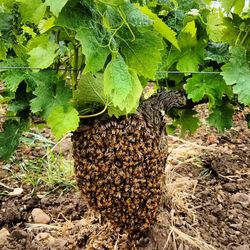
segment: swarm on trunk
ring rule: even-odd
[[[161,196],[161,180],[165,164],[166,156],[160,145],[164,123],[163,117],[161,111],[170,109],[173,107],[179,107],[185,105],[185,99],[183,95],[175,92],[167,92],[163,91],[154,95],[150,98],[141,102],[137,114],[117,119],[104,116],[85,121],[73,135],[73,154],[75,161],[75,166],[78,185],[90,206],[101,213],[102,216],[109,219],[122,229],[124,229],[132,234],[147,229],[155,220]]]

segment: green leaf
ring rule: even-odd
[[[127,21],[130,24],[135,27],[142,27],[149,26],[153,24],[153,21],[146,15],[142,13],[139,9],[135,7],[132,3],[126,2],[122,7],[123,10]]]
[[[7,51],[4,41],[0,39],[0,61],[6,59],[7,53]]]
[[[250,75],[250,68],[247,61],[246,51],[245,48],[241,47],[234,47],[230,49],[231,55],[231,57],[229,62],[222,67],[223,72],[221,73],[227,85],[234,85],[233,88],[234,93],[239,95],[238,96],[238,100],[242,103],[246,105],[250,105],[250,81],[249,83]]]
[[[234,13],[239,14],[237,15],[241,14],[241,13],[243,9],[245,4],[245,0],[235,0],[234,3]],[[248,3],[249,5],[249,2]]]
[[[119,6],[124,4],[125,2],[125,0],[110,0],[105,3],[112,5],[113,6]]]
[[[7,32],[11,30],[12,25],[11,23],[12,19],[12,15],[8,13],[0,12],[0,32]]]
[[[90,104],[100,103],[98,104],[106,105],[107,103],[106,97],[105,97],[103,92],[104,92],[103,88],[104,88],[103,78],[103,74],[98,74],[94,75],[90,74],[86,74],[86,75],[82,74],[81,78],[77,86],[77,88],[74,92],[74,103],[78,110],[87,108],[87,107],[92,105]]]
[[[181,137],[184,137],[187,133],[187,132],[191,134],[193,133],[199,128],[200,124],[199,119],[196,117],[194,116],[198,113],[196,111],[192,110],[184,110],[183,113],[182,113],[178,123],[180,124],[181,128]]]
[[[227,13],[231,11],[230,10],[233,8],[234,2],[236,0],[222,0],[220,1],[223,8],[224,8]]]
[[[210,114],[208,120],[209,124],[215,127],[220,132],[224,132],[225,129],[227,129],[231,128],[232,124],[232,118],[234,111],[233,106],[230,104],[223,104],[222,106],[216,107],[217,108],[213,109],[213,113]]]
[[[138,74],[143,76],[147,78],[153,79],[161,61],[161,52],[163,49],[163,44],[162,40],[155,32],[151,31],[145,31],[147,32],[137,34],[135,41],[126,41],[122,46],[122,54],[125,56],[126,62],[130,68],[134,69]]]
[[[37,83],[37,87],[33,93],[36,97],[31,100],[31,110],[33,113],[42,112],[43,115],[45,119],[47,119],[51,111],[54,107],[59,105],[65,107],[69,106],[70,101],[71,97],[71,91],[69,87],[67,86],[63,80],[59,80],[55,74],[53,73],[43,72],[39,72],[41,73],[34,73],[33,77],[34,79],[33,80]]]
[[[31,67],[39,68],[43,69],[48,67],[53,63],[59,52],[59,45],[52,42],[49,42],[45,44],[40,44],[38,47],[34,48],[30,51],[27,53],[31,56],[30,57],[28,60],[30,68]]]
[[[125,108],[122,110],[119,109],[113,106],[112,105],[108,107],[108,113],[111,117],[113,115],[117,118],[120,116],[129,114],[130,113],[136,113],[137,108],[139,104],[139,102],[142,92],[143,89],[140,81],[137,75],[134,71],[130,71],[130,72],[132,79],[132,88],[129,94],[124,102],[126,104],[126,108]]]
[[[126,105],[125,111],[126,109],[126,114],[134,112],[136,112],[137,107],[139,103],[140,98],[143,90],[141,83],[136,73],[136,72],[130,70],[130,72],[132,79],[132,89],[127,97],[125,101]]]
[[[79,124],[79,120],[78,113],[73,107],[70,107],[66,109],[65,110],[63,106],[55,106],[51,111],[48,118],[47,122],[56,138],[57,139],[59,139],[63,137],[66,133],[71,132],[76,130]]]
[[[40,21],[38,27],[40,31],[41,35],[42,34],[46,32],[52,28],[53,26],[54,28],[55,17],[53,16],[47,19],[44,19]]]
[[[211,107],[219,103],[222,99],[223,95],[227,94],[230,95],[230,93],[229,89],[223,79],[219,74],[208,74],[202,73],[204,74],[194,74],[192,77],[187,80],[187,84],[184,87],[188,95],[188,98],[194,100],[192,101],[197,102],[201,100],[206,96],[209,98],[209,106]],[[211,69],[209,68],[206,70],[210,71]]]
[[[20,4],[20,11],[22,16],[22,20],[23,22],[30,21],[28,22],[33,22],[36,24],[38,24],[40,20],[44,17],[46,9],[47,6],[44,4],[42,0],[31,0],[33,1],[27,0],[18,0],[18,1]]]
[[[105,63],[108,55],[109,55],[110,51],[108,47],[103,47],[101,43],[99,41],[95,30],[86,27],[82,27],[82,28],[77,30],[77,34],[76,37],[80,42],[82,46],[82,51],[86,58],[86,62],[85,60],[86,65],[84,69],[84,73],[86,73],[90,72],[95,73],[103,69]]]
[[[146,5],[142,7],[137,4],[134,5],[141,11],[141,12],[145,14],[151,19],[154,21],[153,26],[156,31],[157,31],[172,44],[179,50],[180,50],[178,43],[178,41],[176,38],[176,32],[174,31],[169,27],[154,13],[149,9]]]
[[[176,67],[180,72],[186,72],[185,75],[189,74],[188,72],[195,72],[199,71],[199,64],[201,64],[204,57],[204,53],[205,51],[203,47],[203,45],[199,44],[198,43],[196,47],[188,48],[183,49],[181,53],[179,54],[179,58]]]
[[[187,22],[187,23],[183,29],[182,32],[187,33],[189,33],[193,39],[194,36],[195,37],[196,37],[197,27],[196,29],[195,21],[193,20],[189,22]]]
[[[110,96],[112,102],[115,107],[117,106],[120,110],[122,110],[126,108],[126,103],[124,102],[130,93],[132,89],[133,81],[128,69],[128,67],[123,58],[120,54],[114,56],[107,66],[104,73],[104,93],[106,96]]]
[[[3,127],[3,132],[0,132],[0,159],[3,160],[8,160],[19,144],[20,140],[20,138],[24,129],[26,128],[26,122],[18,122],[14,120],[8,120],[4,122]]]
[[[90,1],[82,1],[68,0],[64,8],[60,12],[58,17],[55,22],[55,25],[61,26],[72,30],[76,30],[82,27],[88,28],[92,28],[97,26],[97,24],[99,21],[97,18],[97,11],[93,8],[88,5]],[[84,6],[81,4],[85,4]]]
[[[224,17],[222,11],[221,11],[217,10],[219,11],[209,13],[208,17],[207,18],[207,31],[209,35],[209,37],[212,41],[217,42],[219,43],[224,42],[224,34],[226,33],[227,27],[224,22]]]
[[[223,8],[224,8],[227,13],[228,13],[233,10],[234,13],[239,14],[241,13],[243,9],[245,4],[245,0],[221,0],[221,4]]]
[[[6,86],[11,92],[15,92],[17,89],[19,85],[22,81],[26,79],[27,75],[25,71],[20,70],[10,69],[3,73],[2,79],[4,82]]]
[[[219,63],[223,63],[228,62],[228,61],[230,57],[229,52],[229,48],[228,44],[223,43],[219,43],[209,42],[206,48],[206,55],[205,60],[210,60],[215,61]]]
[[[47,0],[45,1],[46,5],[50,6],[51,13],[52,11],[54,15],[57,16],[58,16],[62,9],[64,7],[68,0]]]

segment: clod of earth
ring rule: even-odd
[[[164,138],[164,120],[161,110],[167,111],[174,107],[180,107],[185,105],[185,97],[181,94],[173,91],[169,92],[161,91],[150,98],[141,102],[136,115],[115,119],[104,116],[90,120],[85,121],[74,134],[72,138],[73,142],[73,153],[78,184],[84,196],[91,207],[100,212],[103,217],[112,221],[115,225],[133,235],[148,229],[155,220],[161,198],[161,183],[166,157],[166,145],[163,145]]]

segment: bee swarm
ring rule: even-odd
[[[90,206],[101,213],[103,217],[108,219],[120,228],[132,234],[148,229],[151,224],[155,221],[161,197],[161,180],[163,173],[166,157],[166,153],[160,148],[161,134],[162,115],[157,109],[158,115],[149,116],[152,109],[152,102],[145,102],[145,105],[140,107],[137,115],[132,115],[128,117],[102,119],[96,118],[79,127],[72,137],[73,141],[73,154],[75,161],[75,166],[78,185]],[[152,119],[150,123],[148,119]]]

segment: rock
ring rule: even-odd
[[[0,231],[0,246],[3,245],[5,245],[5,243],[7,239],[7,238],[10,234],[8,230],[6,228],[2,228]]]
[[[27,232],[21,229],[17,229],[11,232],[11,237],[14,239],[18,241],[19,240],[21,240],[27,238],[28,235]]]
[[[250,206],[250,195],[248,195],[244,193],[237,193],[233,195],[232,196],[231,198],[233,203],[240,203],[243,207],[247,207]]]
[[[18,196],[20,196],[23,192],[24,191],[23,188],[15,188],[12,192],[8,193],[8,195],[13,197]]]
[[[232,183],[230,182],[223,185],[224,190],[228,191],[229,192],[234,192],[237,188],[235,183]]]
[[[36,241],[49,240],[53,240],[54,239],[49,233],[45,232],[40,232],[42,233],[37,234],[34,240]]]
[[[207,218],[208,222],[212,223],[213,224],[217,224],[218,222],[218,221],[217,217],[216,217],[212,215],[208,215]]]
[[[39,208],[34,208],[36,209],[33,209],[31,214],[34,222],[40,224],[48,224],[50,221],[50,216],[47,215],[43,210]]]
[[[65,247],[68,242],[68,241],[62,238],[60,238],[56,239],[52,237],[49,241],[48,244],[49,249],[59,250],[64,249],[65,249]]]

